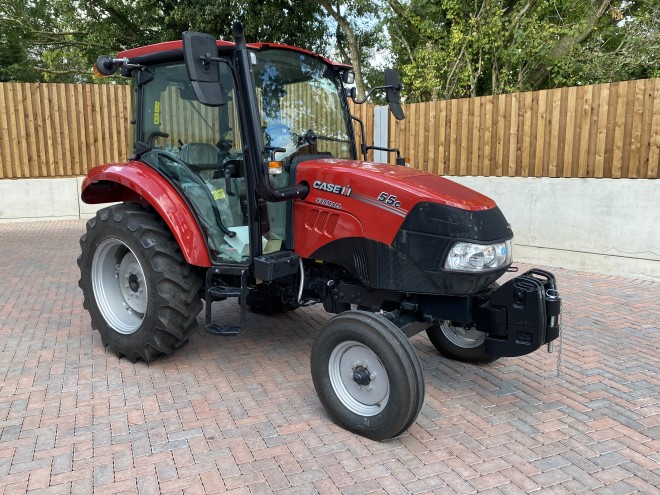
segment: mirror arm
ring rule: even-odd
[[[115,58],[114,61],[116,63],[121,63],[121,67],[129,69],[140,69],[140,70],[145,68],[145,66],[140,64],[134,64],[129,62],[129,59],[124,57],[125,58]]]
[[[357,98],[352,98],[352,101],[356,104],[362,104],[366,102],[371,96],[374,92],[381,90],[385,90],[389,89],[400,90],[402,86],[387,85],[385,86],[381,86],[372,88],[365,96],[362,100],[358,100]]]
[[[199,57],[202,62],[208,65],[212,62],[223,62],[225,59],[218,57],[213,56],[208,53]]]

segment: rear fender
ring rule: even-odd
[[[194,216],[186,203],[174,187],[152,168],[139,161],[130,161],[127,163],[113,164],[98,166],[91,170],[83,181],[81,199],[88,204],[95,204],[111,202],[129,202],[146,203],[155,209],[171,230],[187,262],[192,265],[207,267],[211,265],[206,243]]]

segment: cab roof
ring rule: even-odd
[[[183,58],[183,44],[181,40],[175,40],[173,41],[163,42],[130,49],[117,53],[119,58],[128,58],[131,63],[138,63],[147,65],[155,63],[159,63],[167,59],[171,60]],[[335,62],[321,55],[302,48],[276,43],[250,43],[246,46],[252,50],[273,49],[279,49],[295,51],[308,55],[321,60],[327,64],[342,70],[347,69],[352,69],[351,65]],[[216,45],[220,50],[229,52],[234,49],[235,43],[222,40],[216,40]]]

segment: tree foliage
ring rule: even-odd
[[[405,4],[395,0],[387,0],[394,14],[388,19],[393,51],[408,91],[408,99],[414,101],[471,96],[650,77],[660,75],[660,12],[657,2],[650,0],[624,0],[617,3],[610,0],[499,0],[411,0]]]
[[[384,22],[379,19],[383,7],[381,3],[370,0],[346,0],[342,2],[329,0],[318,0],[321,6],[327,14],[336,24],[334,44],[338,56],[342,62],[352,65],[354,69],[356,89],[359,97],[363,97],[367,86],[373,85],[377,80],[380,84],[378,71],[374,63],[378,56],[379,51],[383,49],[387,43],[384,33]]]
[[[660,76],[660,3],[656,0],[321,0],[317,3],[298,0],[34,0],[4,0],[0,5],[0,80],[65,82],[94,80],[90,69],[97,56],[151,43],[180,38],[182,30],[204,31],[231,40],[231,26],[234,20],[243,21],[248,41],[270,41],[300,46],[331,55],[355,66],[358,89],[381,84],[382,66],[390,59],[401,72],[407,101],[417,101],[461,97]]]
[[[324,18],[318,15],[318,7],[308,2],[288,0],[185,0],[139,0],[128,2],[121,0],[81,0],[74,2],[67,0],[35,0],[27,3],[22,0],[6,0],[0,7],[0,26],[4,33],[0,50],[0,78],[7,80],[86,81],[93,80],[91,67],[99,54],[114,54],[123,49],[180,38],[183,31],[191,30],[208,32],[221,38],[232,39],[231,26],[236,19],[244,23],[247,42],[270,41],[323,50],[327,42]],[[20,44],[23,49],[15,50],[16,44]]]

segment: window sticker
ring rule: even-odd
[[[156,100],[154,103],[154,117],[153,121],[155,125],[160,125],[160,101]]]
[[[212,192],[212,194],[213,196],[216,201],[220,200],[226,197],[225,190],[223,189],[217,189]]]

